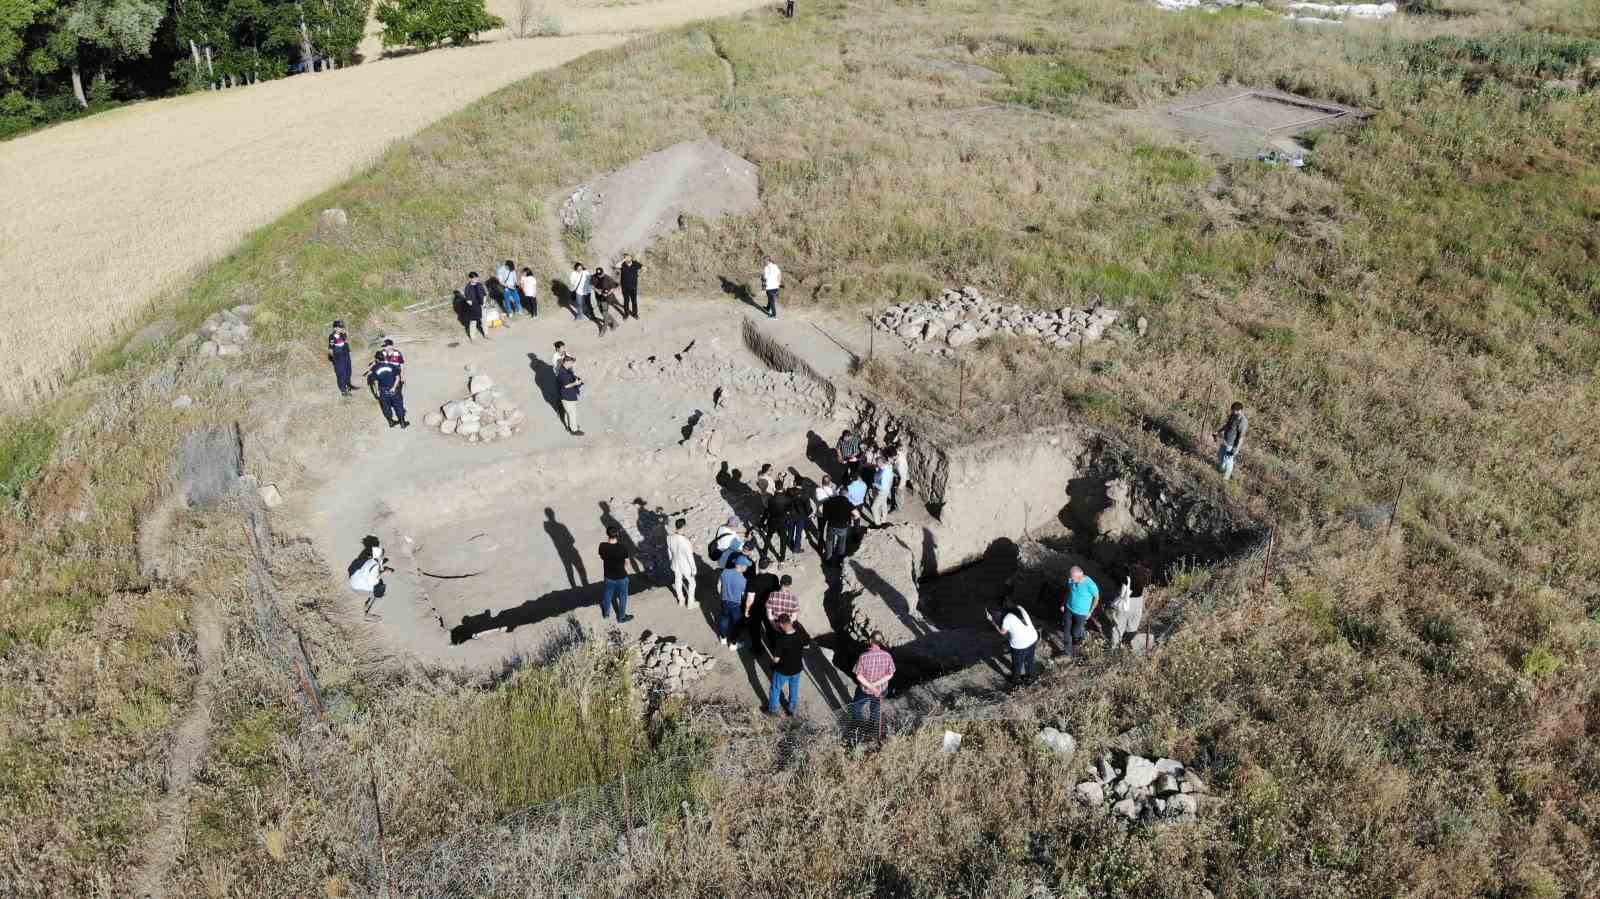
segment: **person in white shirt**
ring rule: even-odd
[[[531,317],[537,318],[537,295],[538,287],[537,280],[529,267],[523,267],[518,282],[518,287],[522,299]]]
[[[554,352],[551,357],[551,367],[559,371],[562,361],[570,355],[566,350],[564,341],[555,341],[554,346]]]
[[[679,518],[674,522],[673,531],[667,538],[667,551],[672,578],[672,590],[680,605],[691,606],[696,594],[695,578],[696,566],[692,546],[689,540],[682,532],[687,523],[685,519]]]
[[[820,536],[824,531],[824,525],[822,507],[824,502],[836,494],[837,490],[830,476],[824,474],[815,488],[813,498],[813,508],[815,515],[815,533]]]
[[[777,318],[777,303],[779,292],[781,288],[781,272],[779,267],[771,258],[767,256],[762,273],[763,286],[767,299],[767,314],[773,318]]]
[[[374,603],[385,595],[386,589],[381,576],[386,572],[394,572],[393,568],[383,563],[383,550],[376,537],[365,538],[363,551],[349,567],[349,586],[357,592],[369,594],[364,606],[364,616],[370,620],[381,620],[381,616],[375,614],[371,611]]]
[[[1012,658],[1012,684],[1019,684],[1031,678],[1039,634],[1027,612],[1019,606],[991,609],[990,619],[997,632],[1006,637]],[[998,623],[994,620],[1000,615]]]
[[[580,263],[576,263],[568,282],[573,295],[573,314],[574,320],[590,317],[592,291],[591,276],[586,267]]]
[[[508,324],[510,319],[522,312],[520,285],[518,278],[517,269],[513,261],[508,259],[496,270],[496,278],[502,289],[502,305]]]

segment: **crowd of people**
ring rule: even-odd
[[[716,628],[721,645],[729,651],[750,650],[770,662],[773,679],[765,711],[796,713],[803,654],[813,641],[802,625],[792,575],[776,575],[770,568],[814,545],[824,567],[842,566],[869,528],[886,526],[899,508],[899,492],[908,475],[908,455],[891,434],[881,447],[846,428],[830,449],[832,471],[815,480],[775,478],[756,522],[729,517],[706,547],[706,558],[717,573],[715,588],[720,607]],[[568,281],[573,319],[599,321],[602,332],[615,325],[607,313],[608,306],[625,318],[639,319],[639,276],[644,266],[625,253],[615,275],[576,263]],[[390,427],[409,428],[404,401],[405,358],[392,339],[385,338],[362,376]],[[1068,658],[1079,658],[1089,622],[1101,603],[1098,585],[1076,566],[1061,589],[1061,644]],[[990,622],[1010,650],[1014,683],[1032,679],[1041,629],[1019,604],[991,607]],[[601,616],[628,623],[629,581],[626,566],[632,552],[620,528],[612,525],[598,550],[604,574],[600,602]],[[875,633],[853,668],[857,687],[852,702],[876,722],[894,672],[894,661],[880,633]],[[504,321],[538,315],[538,284],[532,271],[508,259],[496,269],[494,280]],[[681,517],[666,539],[671,591],[680,606],[695,603],[699,563]],[[563,424],[570,434],[582,436],[577,407],[584,383],[564,342],[557,340],[551,361]],[[374,537],[350,569],[350,587],[368,595],[365,613],[384,595],[383,573],[391,571]],[[1224,480],[1230,479],[1248,427],[1242,404],[1235,402],[1224,425],[1215,432],[1218,468]],[[456,310],[470,342],[474,331],[486,339],[482,309],[493,297],[475,270],[455,297]],[[338,391],[346,398],[354,394],[351,339],[343,321],[335,321],[327,343]],[[782,274],[769,257],[761,273],[769,317],[776,317]]]

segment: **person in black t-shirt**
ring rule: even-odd
[[[624,254],[619,269],[620,280],[623,304],[623,315],[637,320],[639,316],[638,297],[638,283],[639,273],[643,267],[631,254]]]
[[[615,605],[618,623],[624,623],[632,620],[633,616],[626,614],[626,607],[629,595],[629,584],[626,566],[629,556],[628,548],[620,542],[621,529],[618,525],[607,528],[607,540],[599,545],[598,553],[602,561],[603,573],[603,586],[601,602],[602,618],[609,618],[611,605]]]
[[[822,516],[824,523],[824,541],[823,552],[825,564],[841,565],[845,557],[851,528],[858,519],[859,514],[848,496],[841,493],[826,499],[822,506]]]
[[[472,329],[475,325],[479,334],[488,340],[482,324],[482,311],[487,295],[486,287],[479,281],[479,273],[474,271],[468,273],[468,282],[459,295],[458,314],[470,343],[472,339]]]
[[[767,500],[762,524],[765,549],[770,553],[775,553],[779,562],[783,562],[786,557],[786,547],[785,532],[792,516],[795,499],[792,492],[782,487],[780,479],[779,486]],[[794,549],[793,543],[789,543],[787,548]]]
[[[757,564],[757,572],[747,577],[747,598],[744,608],[744,616],[749,629],[748,639],[752,647],[762,646],[765,637],[766,603],[769,596],[781,587],[781,578],[771,570],[772,562],[770,558],[763,557]]]
[[[776,716],[785,688],[788,694],[784,705],[785,712],[792,717],[797,713],[799,682],[804,669],[803,656],[811,641],[803,627],[789,615],[781,615],[774,622],[777,630],[768,657],[772,663],[772,682],[765,711],[769,715]]]

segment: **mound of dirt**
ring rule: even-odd
[[[677,144],[642,158],[624,168],[580,186],[562,205],[561,217],[564,227],[589,231],[587,247],[594,260],[613,265],[623,252],[643,253],[659,236],[679,228],[685,216],[707,219],[747,213],[759,204],[756,166],[708,139]]]

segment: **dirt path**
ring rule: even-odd
[[[201,600],[193,606],[198,671],[195,693],[189,710],[175,731],[164,777],[165,794],[157,806],[157,826],[148,839],[140,855],[145,861],[134,874],[131,894],[137,898],[167,896],[166,879],[181,849],[190,787],[210,744],[211,704],[219,674],[224,638],[217,610],[210,600]]]

